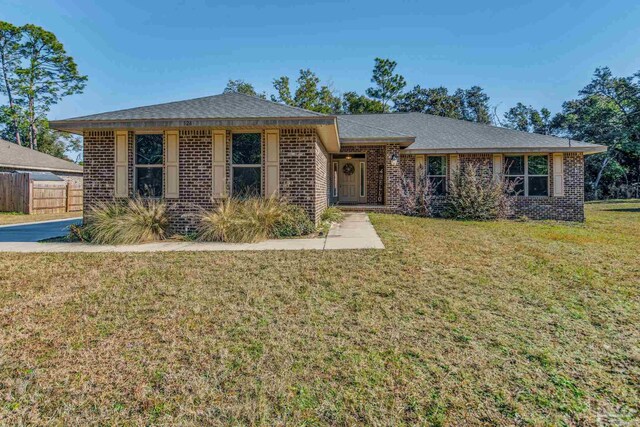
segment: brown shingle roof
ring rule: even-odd
[[[84,172],[82,166],[66,160],[62,159],[25,147],[0,139],[0,168],[9,168],[19,170],[37,170],[57,172],[78,173]]]

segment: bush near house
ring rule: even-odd
[[[231,198],[226,200],[212,211],[203,211],[200,215],[200,224],[197,238],[201,241],[214,241],[240,243],[249,243],[261,241],[270,238],[281,238],[303,236],[315,232],[315,226],[303,209],[276,198],[257,198],[241,199]]]
[[[89,212],[86,217],[86,223],[82,228],[74,227],[71,232],[73,238],[97,244],[134,244],[165,239],[168,226],[168,219],[166,213],[166,204],[158,200],[145,200],[136,198],[130,200],[125,204],[114,201],[97,203]]]
[[[452,172],[446,195],[436,195],[430,180],[424,173],[416,179],[403,175],[399,184],[400,198],[398,209],[399,213],[408,216],[426,217],[441,216],[452,219],[465,220],[489,220],[509,218],[513,215],[513,196],[515,187],[519,182],[515,180],[507,181],[502,177],[494,176],[490,168],[483,164],[468,162]],[[437,201],[440,209],[435,209]]]
[[[491,169],[485,165],[469,162],[452,172],[446,205],[443,216],[453,219],[466,220],[485,220],[504,219],[513,215],[513,196],[515,187],[518,182],[514,180],[508,181],[502,177],[493,175]]]

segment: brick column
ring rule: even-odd
[[[385,205],[395,209],[398,207],[400,198],[400,191],[399,187],[401,180],[400,148],[399,144],[387,144],[385,148]],[[397,158],[396,164],[392,166],[392,156]]]

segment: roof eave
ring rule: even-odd
[[[402,151],[402,153],[409,154],[454,154],[477,153],[538,153],[561,152],[575,152],[582,153],[586,155],[600,153],[607,150],[607,146],[597,145],[590,145],[592,146],[554,147],[499,147],[477,148],[419,148],[413,149],[409,148]]]
[[[341,143],[348,144],[360,144],[381,145],[387,144],[396,143],[404,147],[408,147],[415,142],[415,137],[359,137],[357,138],[340,138]]]
[[[63,172],[68,173],[83,174],[83,170],[77,170],[60,168],[42,167],[33,166],[27,165],[21,165],[5,163],[0,163],[0,168],[4,168],[22,170],[46,171],[49,172]]]
[[[189,118],[147,119],[103,120],[58,120],[49,122],[52,129],[76,133],[82,133],[83,129],[143,129],[176,128],[221,127],[255,127],[292,126],[327,125],[335,125],[335,116],[314,116],[312,117],[268,117],[246,118],[211,118],[205,119],[201,118],[193,119]]]

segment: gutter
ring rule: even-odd
[[[76,170],[56,168],[38,167],[21,165],[7,164],[0,164],[0,168],[8,168],[21,170],[28,171],[32,170],[35,171],[60,172],[79,174],[82,175],[84,170]]]
[[[205,119],[201,118],[195,119],[186,118],[172,119],[133,119],[111,120],[58,120],[50,122],[50,127],[57,130],[80,133],[85,129],[138,129],[177,128],[181,129],[188,128],[219,127],[251,127],[290,126],[329,125],[335,125],[336,120],[335,116],[312,116],[308,117],[243,118]]]
[[[553,147],[505,147],[483,148],[459,148],[407,149],[401,151],[402,154],[457,154],[480,153],[538,153],[561,152],[575,152],[587,154],[595,154],[607,151],[607,147],[602,145],[591,145],[593,146]]]

